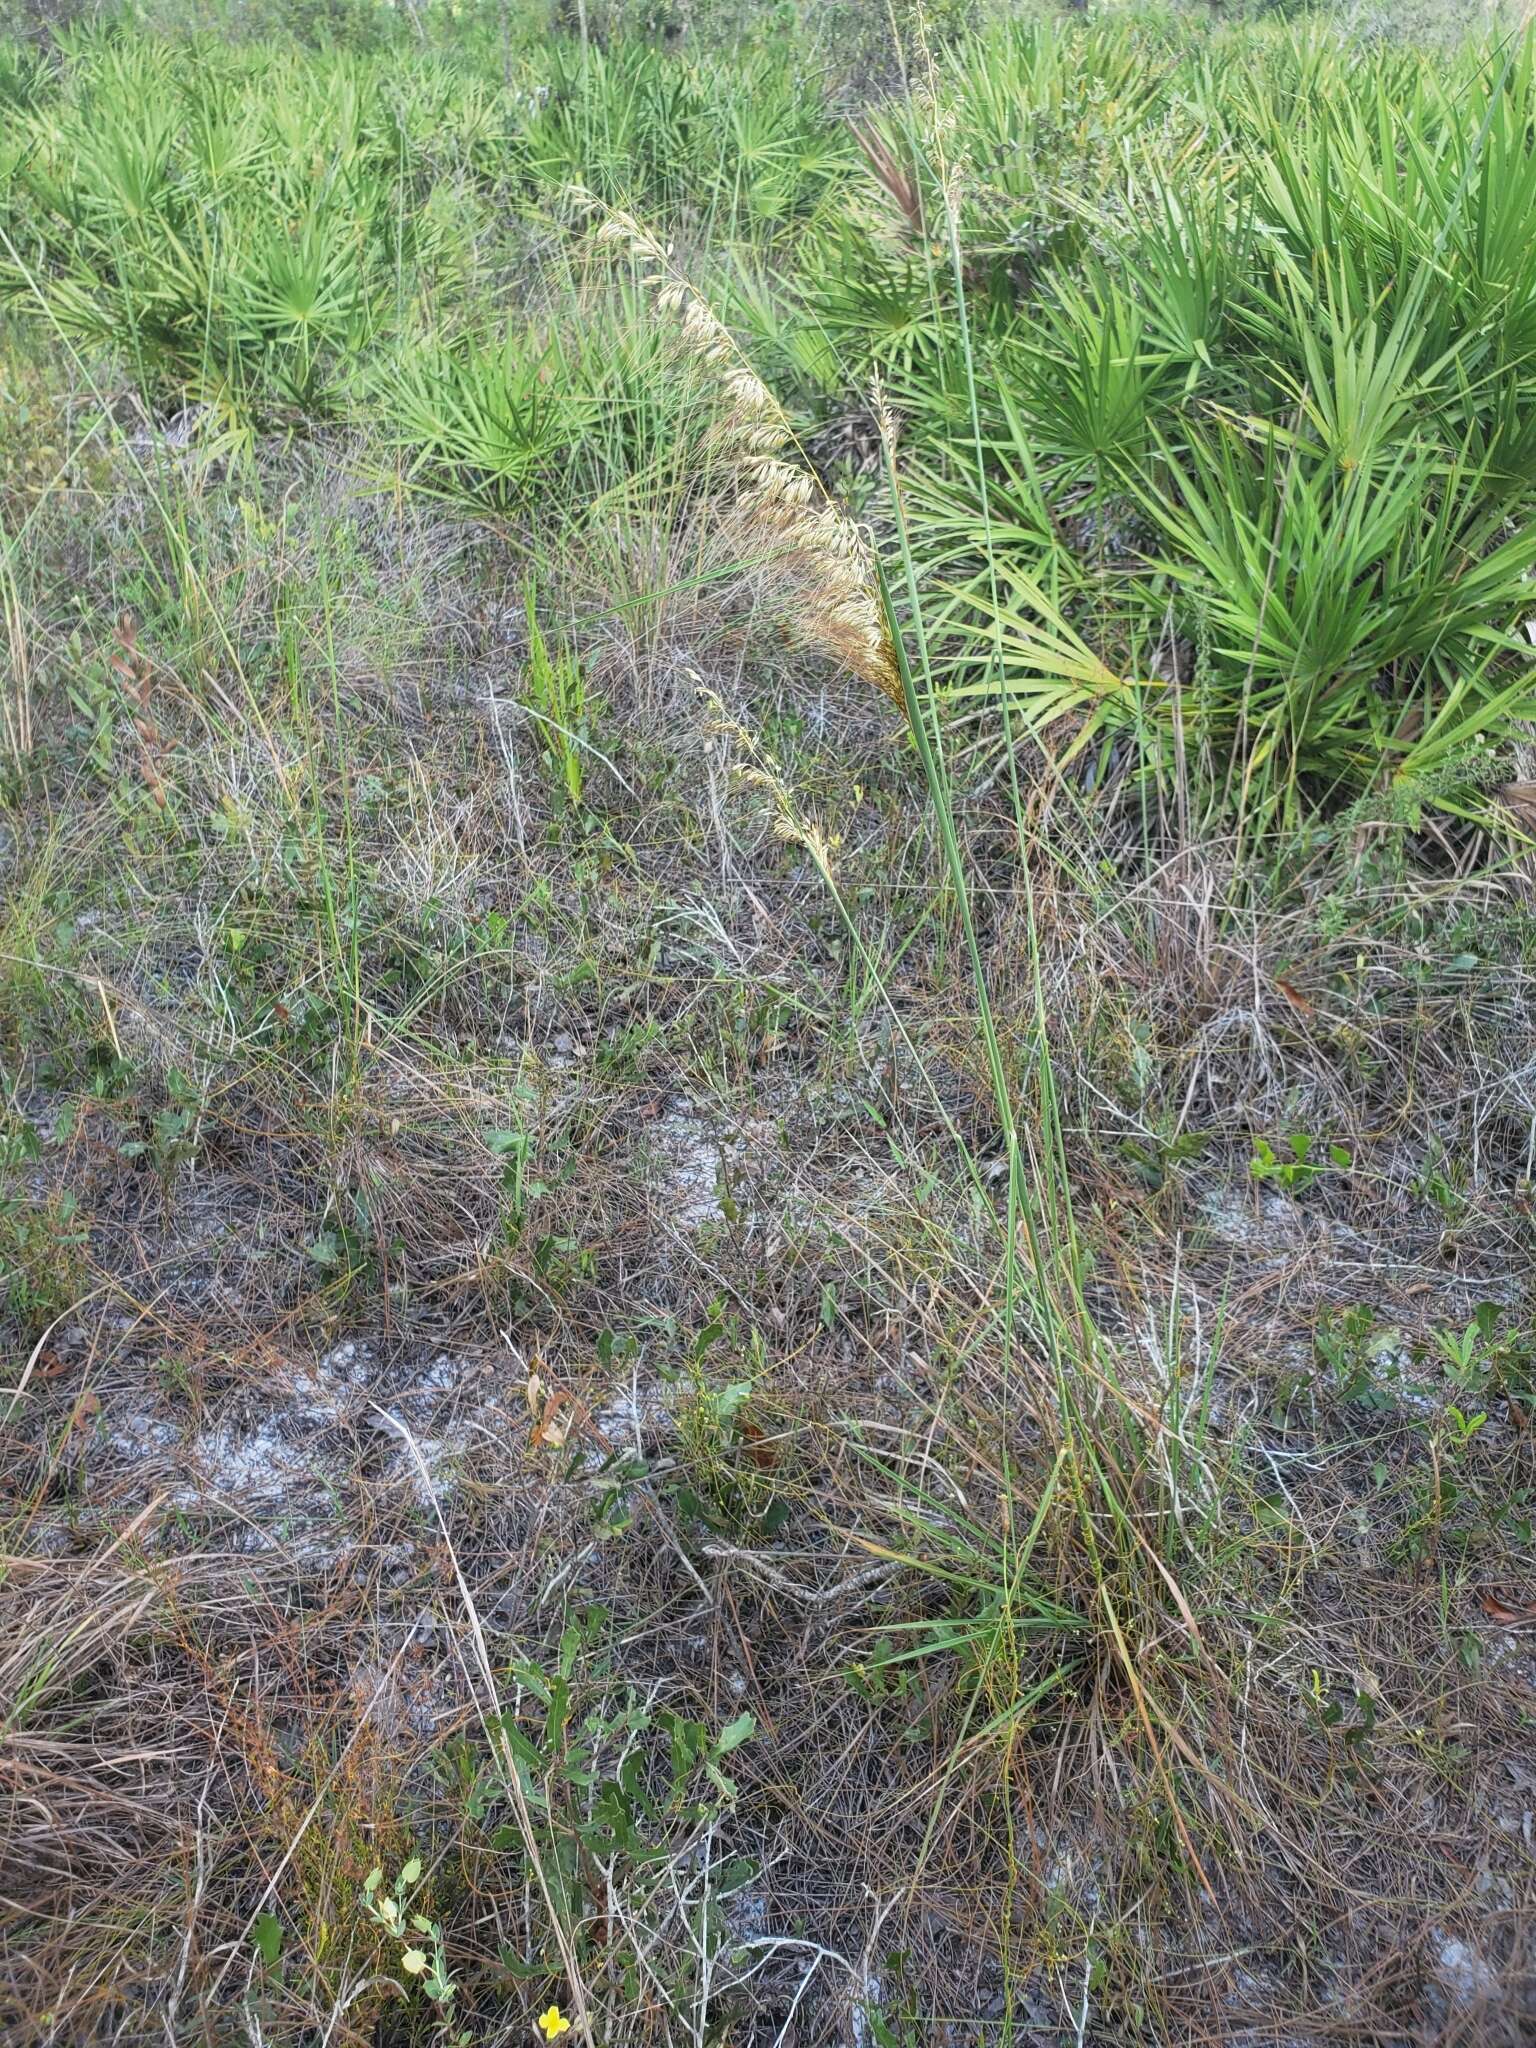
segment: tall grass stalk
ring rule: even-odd
[[[926,578],[907,511],[889,416],[877,403],[902,602],[899,606],[884,564],[876,568],[911,729],[970,971],[975,1012],[1007,1167],[1001,1254],[1002,1297],[998,1325],[1005,1428],[1017,1369],[1021,1317],[1044,1357],[1060,1449],[1047,1497],[1060,1483],[1072,1505],[1093,1594],[1091,1604],[1124,1677],[1191,1874],[1209,1889],[1170,1768],[1169,1751],[1189,1753],[1141,1679],[1118,1589],[1126,1559],[1143,1554],[1155,1584],[1163,1581],[1186,1618],[1190,1612],[1165,1561],[1156,1556],[1132,1521],[1114,1446],[1131,1418],[1085,1296],[1086,1256],[1076,1228],[1061,1102],[1048,1040],[1040,941],[1031,862],[1052,857],[1028,819],[1017,769],[1016,735],[1000,659],[992,663],[1018,852],[1033,1013],[1023,1074],[1009,1071],[978,928],[944,741],[942,706],[922,594]],[[955,182],[945,167],[940,174],[945,240],[953,272],[960,362],[979,481],[982,544],[994,598],[994,618],[1000,618],[976,360],[968,318]],[[1005,1604],[1013,1601],[1030,1569],[1046,1498],[1032,1518],[1007,1498],[999,1585]],[[1022,1087],[1032,1088],[1038,1122],[1028,1141],[1022,1130]],[[1004,1723],[1009,1752],[1022,1724],[1014,1717]],[[1027,1525],[1022,1551],[1012,1558],[1013,1531]],[[1117,1558],[1105,1552],[1104,1523],[1116,1540]]]
[[[33,745],[30,650],[27,625],[13,562],[14,544],[10,535],[0,528],[0,610],[4,619],[8,683],[0,697],[0,714],[3,718],[5,744],[13,773],[20,777],[31,754]]]

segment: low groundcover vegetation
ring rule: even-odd
[[[1185,2043],[1521,2044],[1536,2031],[1536,1338],[1527,1294],[1536,1212],[1536,39],[1516,17],[1211,8],[419,0],[171,0],[53,15],[0,10],[0,1614],[0,2038],[13,2042],[947,2048]]]

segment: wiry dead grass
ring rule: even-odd
[[[361,1902],[368,1871],[422,1859],[418,1909],[441,1925],[472,2039],[518,2041],[576,1971],[602,2041],[1521,2040],[1531,2024],[1530,1443],[1519,1291],[1528,1250],[1529,978],[1520,876],[1465,873],[1401,829],[1276,872],[1057,793],[1031,848],[1034,927],[1085,1268],[1080,1302],[1045,1273],[1074,1341],[1070,1406],[1029,1316],[1003,1372],[996,1226],[953,1153],[958,1131],[989,1181],[1000,1142],[926,815],[888,716],[740,611],[742,583],[594,625],[586,815],[570,816],[516,696],[522,611],[495,549],[316,490],[238,530],[215,480],[189,501],[211,616],[168,605],[134,628],[154,715],[155,777],[114,676],[115,626],[72,643],[59,564],[116,620],[115,550],[63,514],[38,534],[27,625],[37,758],[11,823],[5,951],[8,1114],[39,1138],[13,1175],[32,1209],[69,1189],[83,1266],[45,1317],[8,1326],[26,1381],[6,1413],[5,2032],[16,2040],[425,2041],[433,2019]],[[997,794],[961,789],[975,906],[1008,1060],[1030,1073],[1023,878]],[[540,1750],[534,1830],[561,1936],[493,1764],[476,1631],[506,1710]],[[717,1731],[750,1713],[725,1801],[670,1790],[666,1712]],[[650,1863],[582,1831],[627,1755],[652,1801]],[[1504,1377],[1449,1386],[1434,1343],[1498,1301]],[[1250,1175],[1257,1138],[1344,1145],[1351,1163],[1294,1190]],[[1359,1381],[1315,1350],[1318,1320],[1362,1301],[1376,1312]],[[573,1717],[551,1736],[530,1667],[555,1672],[566,1638]],[[597,547],[548,598],[592,613],[606,564]],[[825,821],[821,861],[781,821],[762,758],[801,816]],[[98,673],[105,745],[63,682]]]

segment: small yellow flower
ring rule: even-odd
[[[552,2005],[538,2017],[537,2025],[544,2035],[546,2041],[552,2041],[561,2035],[570,2031],[571,2023],[561,2012],[557,2004]]]

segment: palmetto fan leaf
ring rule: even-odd
[[[551,461],[572,442],[589,410],[570,388],[555,343],[532,331],[511,333],[498,342],[423,340],[406,346],[381,372],[374,387],[419,480],[442,495],[475,507],[504,508],[518,501]]]

